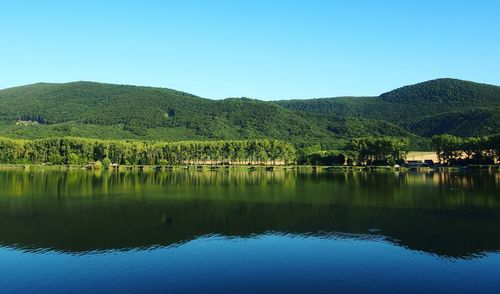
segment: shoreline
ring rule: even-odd
[[[162,172],[185,171],[236,171],[265,171],[269,172],[280,171],[293,171],[317,173],[318,172],[413,172],[429,172],[468,171],[487,171],[500,172],[500,165],[472,165],[460,167],[461,166],[444,166],[417,168],[401,167],[379,166],[331,166],[309,165],[168,165],[164,166],[154,165],[132,165],[112,166],[108,168],[103,168],[97,169],[93,168],[89,168],[85,165],[55,165],[33,164],[0,164],[0,170],[67,170],[98,171],[120,172],[125,171],[141,171]]]

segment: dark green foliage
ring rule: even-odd
[[[395,163],[405,159],[408,148],[408,139],[381,137],[377,138],[369,137],[363,138],[353,139],[348,147],[356,154],[355,159],[358,164],[379,165],[394,165]]]
[[[186,93],[168,89],[82,82],[62,84],[39,84],[0,90],[0,136],[23,139],[35,139],[51,137],[77,137],[103,139],[161,140],[166,141],[207,140],[274,139],[287,141],[299,148],[319,144],[323,150],[344,149],[352,138],[376,136],[402,137],[409,138],[409,147],[413,150],[430,149],[430,137],[436,134],[449,133],[461,136],[479,136],[499,133],[500,124],[500,87],[448,79],[440,79],[398,89],[377,97],[351,97],[267,102],[245,98],[233,98],[221,100],[204,99]],[[80,161],[73,155],[71,161]]]
[[[484,137],[474,137],[462,138],[447,134],[434,136],[432,139],[434,150],[436,151],[439,161],[446,164],[451,165],[485,164],[496,164],[500,159],[500,135],[496,135]]]
[[[500,130],[500,108],[487,109],[485,108],[475,108],[477,109],[462,110],[437,114],[423,117],[415,122],[412,123],[408,126],[418,135],[429,137],[435,134],[442,134],[446,133],[461,136],[479,136],[498,133]]]
[[[173,90],[165,89],[81,82],[63,84],[40,84],[8,89],[0,91],[0,135],[15,138],[27,138],[31,139],[69,136],[105,139],[174,140],[226,140],[271,138],[289,141],[299,147],[317,143],[330,148],[339,148],[344,146],[348,138],[359,136],[378,135],[411,136],[411,134],[388,122],[358,118],[345,118],[338,116],[325,116],[285,109],[274,103],[244,98],[233,98],[222,100],[209,100]],[[20,120],[20,124],[16,126],[16,120]]]
[[[405,86],[381,95],[380,98],[385,101],[396,102],[413,102],[418,101],[423,102],[443,104],[449,102],[453,103],[462,102],[468,102],[473,101],[479,104],[484,105],[495,101],[498,107],[500,87],[491,85],[476,83],[454,79],[438,79],[413,85]]]
[[[99,160],[106,169],[111,163],[140,165],[175,164],[260,164],[291,163],[295,161],[295,150],[292,145],[281,141],[272,140],[220,141],[194,141],[172,142],[144,141],[112,141],[77,138],[55,138],[32,140],[20,140],[0,138],[0,163],[30,163],[37,164],[41,163],[81,165]]]
[[[321,151],[308,154],[303,154],[299,160],[298,164],[312,165],[335,166],[345,165],[347,158],[345,154],[341,152],[329,151]]]
[[[360,165],[387,165],[394,166],[397,162],[401,162],[405,160],[409,144],[409,140],[405,138],[381,137],[365,137],[361,138],[356,138],[351,140],[345,150],[331,150],[329,151],[321,150],[321,146],[317,145],[300,149],[298,153],[299,157],[298,164],[317,165],[327,165],[331,166],[348,164],[349,165],[356,163]]]
[[[102,164],[105,168],[109,168],[109,167],[112,163],[110,159],[107,157],[106,157],[102,160]]]
[[[346,117],[360,117],[369,119],[382,120],[389,122],[417,135],[429,137],[436,134],[450,133],[462,136],[490,135],[500,132],[500,87],[496,86],[451,79],[438,79],[418,84],[408,86],[383,94],[378,97],[347,97],[301,100],[276,101],[275,103],[289,109],[297,110],[326,115],[334,115]]]

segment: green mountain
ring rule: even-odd
[[[7,89],[0,91],[0,135],[18,138],[35,138],[51,136],[74,136],[116,139],[121,138],[175,140],[210,139],[273,138],[287,140],[299,145],[319,143],[337,145],[347,138],[358,136],[377,135],[410,136],[405,130],[384,121],[369,120],[362,118],[346,118],[333,115],[325,116],[286,109],[274,103],[245,98],[218,100],[204,99],[190,94],[168,89],[105,84],[85,82],[62,84],[37,84]]]
[[[389,122],[417,135],[429,137],[436,134],[449,133],[461,136],[470,136],[487,135],[500,132],[500,87],[496,86],[452,79],[438,79],[400,88],[376,97],[346,97],[300,100],[290,100],[276,101],[277,104],[285,108],[320,114],[327,116],[332,115],[346,117],[360,117],[368,119],[383,120]]]
[[[212,100],[169,89],[84,82],[57,84],[42,83],[0,90],[0,136],[16,138],[38,138],[52,136],[69,136],[118,139],[190,140],[275,138],[289,141],[299,146],[321,144],[329,148],[341,148],[350,138],[370,135],[410,137],[415,147],[425,141],[425,137],[440,133],[451,133],[459,135],[485,135],[499,132],[500,87],[450,79],[440,79],[402,88],[374,97],[347,97],[301,100],[288,100],[268,102],[245,98],[230,98],[222,100]]]

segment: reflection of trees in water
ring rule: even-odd
[[[64,172],[56,171],[5,171],[0,173],[0,184],[4,195],[47,197],[57,196],[62,197],[107,197],[130,194],[136,196],[170,198],[195,198],[244,200],[253,201],[274,201],[278,202],[295,201],[344,205],[351,205],[430,208],[459,206],[469,204],[489,206],[500,206],[500,197],[491,197],[498,189],[499,183],[497,174],[479,173],[377,173],[372,172],[346,173],[300,173],[287,171],[271,172],[262,171],[172,172],[97,172],[72,170]]]
[[[300,173],[287,171],[271,172],[262,171],[172,172],[95,172],[74,170],[65,172],[55,171],[36,171],[32,172],[14,171],[5,171],[0,173],[0,183],[3,195],[11,195],[39,197],[112,197],[116,195],[140,196],[149,198],[204,199],[219,199],[239,201],[282,202],[294,201],[342,205],[352,205],[394,207],[447,208],[464,205],[500,206],[500,197],[494,197],[500,185],[496,174],[480,173],[378,173],[371,172],[345,173]]]
[[[0,199],[0,243],[4,245],[27,246],[31,248],[52,248],[69,251],[139,247],[173,244],[208,234],[246,237],[271,231],[299,234],[329,235],[336,232],[364,236],[375,228],[381,234],[407,247],[448,256],[467,256],[471,254],[500,250],[498,230],[500,226],[500,206],[497,175],[491,174],[449,174],[337,173],[303,174],[291,172],[217,172],[141,173],[127,172],[119,173],[75,171],[63,172],[10,172],[0,172],[0,185],[2,192]]]
[[[499,179],[500,174],[496,173],[483,172],[457,173],[443,172],[441,173],[433,173],[433,177],[439,186],[442,187],[449,188],[453,190],[479,190],[496,188],[500,187]]]
[[[236,171],[199,172],[195,171],[185,172],[141,172],[73,171],[64,172],[56,171],[31,172],[5,171],[0,174],[0,183],[2,183],[2,191],[11,194],[24,195],[30,192],[54,191],[67,192],[66,195],[84,195],[96,193],[106,194],[111,191],[123,191],[158,190],[165,186],[182,188],[187,187],[213,186],[270,185],[293,185],[295,181],[295,174],[286,172]]]

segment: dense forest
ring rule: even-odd
[[[291,164],[337,166],[342,165],[364,165],[385,166],[404,165],[409,148],[409,140],[405,138],[381,137],[352,138],[346,148],[341,150],[324,150],[318,145],[296,149],[292,144],[277,140],[258,139],[254,140],[198,141],[165,142],[159,141],[117,140],[116,141],[67,137],[29,140],[4,138],[0,138],[0,164],[29,164],[86,165],[94,161],[107,167],[113,163],[123,165],[184,165],[188,164],[235,165],[276,165]],[[449,165],[496,164],[500,159],[500,135],[463,138],[445,134],[432,137],[433,146],[441,163]]]
[[[300,149],[299,155],[291,144],[276,140],[207,141],[194,141],[172,142],[124,140],[116,141],[76,138],[67,137],[30,140],[0,138],[0,163],[15,164],[38,164],[47,163],[59,165],[85,165],[91,162],[100,162],[106,166],[112,163],[127,165],[167,165],[190,164],[263,164],[272,165],[277,164],[289,164],[340,165],[348,164],[393,165],[398,161],[404,160],[408,145],[406,139],[399,139],[386,137],[376,138],[370,137],[353,139],[349,144],[349,149],[337,151],[335,155],[330,151],[319,151],[308,148]]]
[[[452,165],[488,164],[494,164],[500,161],[500,135],[480,137],[471,137],[463,138],[447,134],[437,135],[432,138],[433,143],[433,147],[437,154],[440,161],[445,164]]]
[[[141,141],[113,141],[77,138],[55,138],[31,140],[25,140],[0,138],[0,163],[24,163],[39,164],[44,163],[72,165],[82,165],[98,161],[105,165],[113,163],[127,165],[163,165],[186,164],[244,164],[248,163],[257,164],[275,164],[279,161],[282,165],[295,161],[295,149],[291,144],[275,140],[216,141],[199,142],[195,141],[175,142]]]
[[[0,90],[0,136],[18,139],[36,139],[52,137],[77,137],[113,140],[185,141],[275,139],[289,142],[297,148],[320,145],[322,150],[346,149],[353,138],[366,137],[392,137],[407,138],[409,150],[431,150],[431,136],[448,133],[459,136],[483,136],[500,133],[500,87],[450,79],[440,79],[401,88],[375,97],[347,97],[301,100],[288,100],[269,102],[246,98],[231,98],[220,100],[205,99],[187,93],[169,89],[83,82],[60,84],[43,83]]]
[[[325,116],[359,117],[375,120],[383,120],[398,126],[411,133],[425,137],[446,133],[461,136],[480,136],[496,134],[500,132],[500,87],[452,79],[438,79],[418,84],[403,87],[376,97],[346,97],[300,100],[288,100],[276,101],[277,104],[285,108],[289,109],[321,114]]]
[[[340,147],[346,144],[351,137],[375,135],[380,136],[413,136],[397,126],[383,121],[312,114],[286,109],[274,103],[245,98],[232,98],[221,100],[205,99],[175,90],[83,82],[65,84],[40,84],[8,89],[0,91],[0,135],[4,137],[34,139],[48,137],[62,137],[67,136],[106,139],[126,139],[171,141],[190,140],[280,139],[290,142],[297,146],[305,146],[311,144],[322,144],[325,148]]]
[[[351,165],[355,164],[360,165],[372,165],[393,166],[398,163],[403,164],[405,160],[408,149],[408,139],[402,138],[380,137],[367,137],[363,138],[355,138],[351,140],[346,149],[342,150],[331,150],[327,151],[321,150],[319,146],[299,149],[298,163],[300,164],[333,166],[346,164]]]

